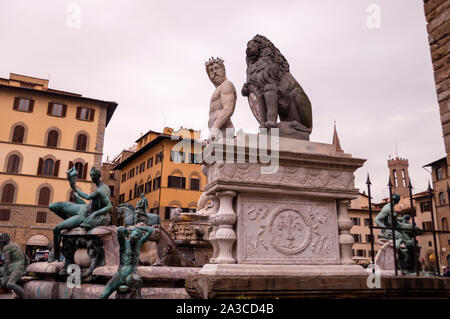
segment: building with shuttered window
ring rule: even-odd
[[[79,172],[77,186],[85,192],[89,192],[94,189],[89,172],[93,164],[100,170],[103,147],[104,132],[117,106],[117,103],[84,97],[78,94],[48,88],[49,80],[14,74],[10,74],[9,79],[0,77],[0,231],[9,233],[13,241],[22,246],[30,255],[37,246],[43,246],[52,241],[52,229],[61,220],[47,208],[49,203],[70,200],[72,195],[65,173],[70,167],[75,166]]]
[[[164,224],[170,217],[170,213],[173,208],[180,208],[185,212],[195,212],[197,208],[197,202],[206,183],[206,177],[201,170],[201,156],[202,148],[200,138],[200,132],[182,128],[176,131],[166,126],[162,132],[149,131],[136,140],[136,152],[115,166],[116,171],[121,169],[119,203],[128,203],[135,205],[140,199],[140,194],[144,193],[149,203],[149,210],[154,213],[159,214]],[[180,140],[185,141],[179,145]]]

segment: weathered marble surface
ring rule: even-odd
[[[119,252],[119,246],[117,238],[117,226],[100,226],[87,231],[85,228],[78,227],[68,230],[62,231],[62,236],[79,237],[81,238],[86,237],[100,237],[103,242],[103,248],[105,256],[105,265],[111,265],[118,264]],[[79,256],[81,262],[83,260],[86,262],[85,258],[89,258],[86,252],[85,256]],[[81,252],[78,253],[81,254]]]
[[[336,205],[335,201],[328,201],[285,199],[262,199],[257,196],[242,195],[238,197],[237,212],[238,217],[237,236],[237,263],[273,264],[340,264]]]
[[[225,138],[208,144],[205,149],[205,168],[208,178],[208,183],[205,187],[205,193],[219,197],[218,212],[210,218],[214,226],[210,239],[216,248],[210,263],[281,264],[282,265],[293,264],[353,264],[351,257],[351,247],[353,239],[348,230],[351,226],[351,221],[348,217],[347,208],[349,201],[357,196],[358,192],[354,185],[354,172],[366,161],[337,150],[335,145],[284,138],[272,141],[270,136],[239,135],[234,139]],[[245,160],[244,163],[211,162],[212,158],[220,158],[220,153],[228,149],[234,152],[229,158]],[[270,154],[271,163],[265,164],[261,162],[261,153]],[[259,160],[255,163],[250,162],[249,154],[257,154]],[[262,169],[269,166],[274,168],[270,174]],[[251,140],[259,142],[251,144]]]
[[[30,264],[26,269],[26,273],[45,274],[56,274],[63,268],[64,264],[64,262],[54,262],[50,263],[46,262],[37,262]]]
[[[167,267],[163,266],[159,267],[141,266],[137,268],[139,274],[143,280],[160,279],[168,279],[175,280],[184,279],[191,275],[195,275],[199,272],[201,268],[193,267]],[[99,267],[94,270],[94,275],[106,277],[112,277],[117,270],[117,266],[106,266],[102,267]]]
[[[387,241],[383,241],[384,243],[381,248],[377,253],[375,257],[375,264],[379,266],[381,270],[386,270],[395,271],[394,254],[393,243],[392,239]]]
[[[204,152],[206,162],[205,167],[209,183],[205,186],[205,193],[210,194],[223,190],[231,190],[241,192],[249,192],[279,196],[283,194],[289,194],[295,196],[302,196],[325,197],[337,199],[351,199],[357,196],[358,191],[354,186],[354,171],[363,165],[364,159],[354,158],[349,154],[337,151],[335,145],[297,140],[279,137],[278,150],[278,168],[269,174],[264,173],[261,169],[270,167],[270,163],[265,164],[260,162],[258,145],[249,145],[249,139],[258,139],[257,135],[250,134],[232,139],[225,138],[207,145]],[[220,158],[220,152],[228,148],[234,149],[235,162],[227,163],[225,153],[222,162],[218,161],[213,163],[213,158]],[[248,159],[249,154],[258,154],[258,163],[250,163]],[[272,154],[272,146],[269,141],[268,149],[262,153]],[[236,159],[244,157],[246,155],[246,163],[237,163]]]
[[[97,284],[82,284],[80,288],[68,288],[65,282],[35,280],[25,283],[24,289],[30,299],[98,299],[101,295],[105,285]],[[142,287],[141,292],[143,299],[188,299],[190,298],[184,288],[156,287]],[[110,299],[115,299],[115,291],[110,297]]]

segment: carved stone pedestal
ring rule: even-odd
[[[365,270],[353,262],[351,252],[353,238],[349,233],[352,223],[348,216],[347,210],[350,200],[357,197],[358,191],[354,186],[354,171],[363,165],[364,159],[353,158],[350,154],[337,151],[334,145],[284,138],[277,139],[254,135],[246,138],[227,139],[209,144],[204,150],[208,182],[204,192],[218,196],[220,204],[217,214],[210,218],[215,226],[210,238],[215,249],[212,260],[202,268],[196,280],[201,283],[203,276],[209,280],[217,276],[249,276],[253,278],[285,276],[294,277],[310,274],[312,270],[331,273],[336,276],[356,275],[365,276]],[[258,141],[258,145],[248,145],[251,140]],[[225,154],[226,150],[232,150],[232,154]],[[223,160],[218,159],[223,153]],[[300,269],[295,265],[303,265]]]
[[[83,282],[88,282],[92,280],[92,274],[95,268],[105,265],[117,264],[118,256],[117,230],[115,226],[100,226],[90,230],[78,227],[62,232],[62,252],[65,258],[63,267],[60,271],[60,275],[66,275],[67,267],[71,264],[77,264],[82,270],[81,278]]]

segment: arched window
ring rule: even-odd
[[[394,182],[394,187],[398,187],[398,179],[397,172],[394,168],[393,172]]]
[[[15,126],[13,131],[12,142],[19,143],[23,143],[24,139],[25,132],[25,128],[23,126],[19,125],[18,125],[16,126]]]
[[[404,187],[407,187],[406,180],[406,176],[405,169],[402,169],[402,183]]]
[[[445,203],[445,197],[443,192],[440,192],[439,195],[439,201],[440,205],[444,205]]]
[[[42,175],[47,176],[53,176],[54,163],[53,159],[46,159],[44,162]]]
[[[77,138],[76,145],[76,150],[81,151],[86,151],[87,147],[87,136],[84,134],[79,134]]]
[[[50,190],[47,186],[43,187],[39,190],[38,205],[47,206],[49,205],[50,197]]]
[[[74,165],[75,167],[78,172],[78,179],[83,179],[83,163],[79,162],[76,162]]]
[[[47,142],[47,146],[50,147],[57,147],[58,143],[59,133],[55,130],[51,130],[48,134]]]
[[[442,230],[447,231],[448,229],[447,219],[444,217],[444,219],[443,217],[441,221],[442,225]]]
[[[18,155],[14,154],[9,157],[7,167],[7,172],[10,173],[18,173],[19,171],[20,158]]]
[[[13,184],[6,184],[3,188],[1,203],[13,203],[14,199],[15,187]]]

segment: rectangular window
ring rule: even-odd
[[[186,179],[185,177],[172,176],[168,176],[168,187],[172,188],[185,189],[185,185]]]
[[[182,152],[175,151],[171,151],[171,158],[170,160],[177,163],[181,163],[184,162],[184,153]]]
[[[170,219],[170,216],[171,210],[174,208],[170,207],[165,207],[165,214],[164,219]]]
[[[366,243],[371,243],[372,241],[372,236],[370,234],[366,234],[365,237]]]
[[[161,178],[160,176],[156,178],[153,181],[153,190],[156,190],[160,188],[161,186]]]
[[[431,221],[427,221],[429,222],[422,222],[422,229],[425,230],[432,230],[432,225]]]
[[[110,196],[113,197],[114,197],[114,186],[109,185],[110,192]]]
[[[145,170],[145,162],[144,162],[140,164],[140,168],[139,169],[140,173],[144,172]]]
[[[16,97],[14,100],[14,102],[13,109],[18,111],[27,112],[32,112],[33,110],[34,100],[26,98]]]
[[[191,178],[190,181],[190,189],[193,190],[200,190],[200,180],[195,178]]]
[[[159,163],[163,160],[163,152],[159,152],[161,153],[156,154],[155,159],[155,165]]]
[[[6,209],[0,209],[0,221],[9,221],[10,217],[10,210]]]
[[[366,257],[366,252],[367,251],[363,250],[358,249],[357,251],[356,249],[356,256],[361,257]]]
[[[192,153],[191,156],[191,163],[198,164],[202,164],[202,155],[201,153],[195,154],[197,153]]]
[[[146,194],[151,192],[152,181],[151,180],[146,183],[145,184],[145,192]]]
[[[442,167],[438,167],[437,169],[436,167],[436,176],[437,180],[439,180],[443,179],[443,171]]]
[[[77,107],[76,118],[76,119],[88,121],[93,121],[94,119],[95,114],[95,110],[91,108],[83,107]]]
[[[109,179],[113,179],[114,181],[115,177],[115,171],[110,170],[112,171],[110,171]]]
[[[361,235],[359,234],[352,234],[354,238],[354,242],[356,243],[360,243],[361,241]]]
[[[421,202],[420,205],[421,210],[422,214],[424,212],[431,211],[430,206],[430,202],[428,201],[424,202]]]
[[[132,200],[133,199],[132,194],[133,196],[132,191],[131,189],[129,192],[129,200]]]
[[[36,221],[36,223],[46,223],[47,213],[48,212],[37,212]]]
[[[147,160],[147,169],[148,169],[153,166],[153,157],[151,157],[151,158]]]
[[[126,181],[126,174],[124,174],[126,173],[122,174],[122,183]]]
[[[50,111],[49,115],[60,117],[63,117],[63,108],[64,108],[63,104],[53,103],[51,103],[50,106]]]
[[[364,218],[364,225],[369,227],[370,225],[370,219],[368,218]]]
[[[130,178],[133,178],[135,174],[135,170],[133,167],[130,171]]]
[[[351,217],[351,219],[353,223],[353,225],[361,226],[360,225],[360,218],[355,217]]]

